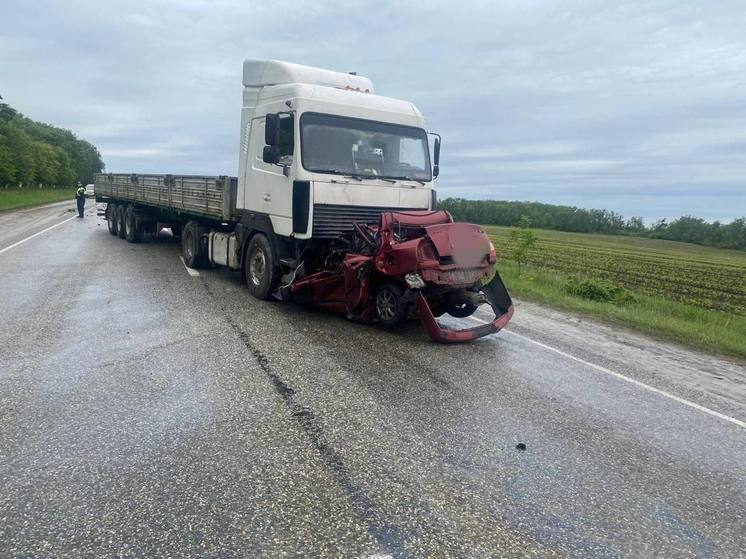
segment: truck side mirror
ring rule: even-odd
[[[279,142],[279,115],[275,113],[266,114],[265,127],[265,143],[269,146],[276,146]]]
[[[263,162],[270,164],[277,164],[279,160],[276,147],[272,145],[265,145],[263,149]]]
[[[433,178],[436,178],[439,174],[439,167],[440,147],[441,143],[440,136],[437,136],[434,141],[434,157],[433,174]]]

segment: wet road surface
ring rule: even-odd
[[[174,241],[166,236],[135,246],[110,235],[89,203],[87,218],[64,221],[72,215],[65,204],[0,217],[0,556],[5,557],[655,557],[742,557],[746,548],[746,376],[745,364],[714,358],[525,303],[519,304],[511,330],[464,346],[433,345],[416,322],[394,334],[295,305],[253,300],[236,274],[216,269],[187,274]],[[23,239],[57,223],[63,223],[27,241]]]

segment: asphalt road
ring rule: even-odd
[[[465,346],[432,344],[417,322],[394,334],[299,306],[253,300],[236,274],[213,268],[190,276],[179,258],[178,246],[167,235],[136,246],[111,236],[90,206],[85,220],[72,219],[72,203],[0,215],[0,554],[6,557],[744,557],[746,545],[746,367],[521,302],[510,330]]]

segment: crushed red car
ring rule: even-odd
[[[447,211],[383,212],[378,224],[356,224],[347,245],[334,251],[327,259],[323,270],[293,280],[281,288],[283,297],[296,296],[321,307],[355,320],[380,322],[384,327],[394,327],[406,320],[418,316],[432,339],[441,342],[464,342],[497,332],[505,326],[514,314],[512,301],[497,271],[495,250],[484,229],[477,225],[455,222]],[[450,329],[440,324],[436,318],[446,314],[460,318],[471,316],[481,304],[489,304],[496,316],[491,322],[461,330]]]

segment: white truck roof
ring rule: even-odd
[[[248,87],[259,87],[283,84],[299,83],[313,85],[318,85],[342,89],[357,89],[364,92],[373,93],[373,85],[371,80],[365,77],[347,73],[339,72],[275,60],[264,60],[246,59],[243,65],[243,86]]]

